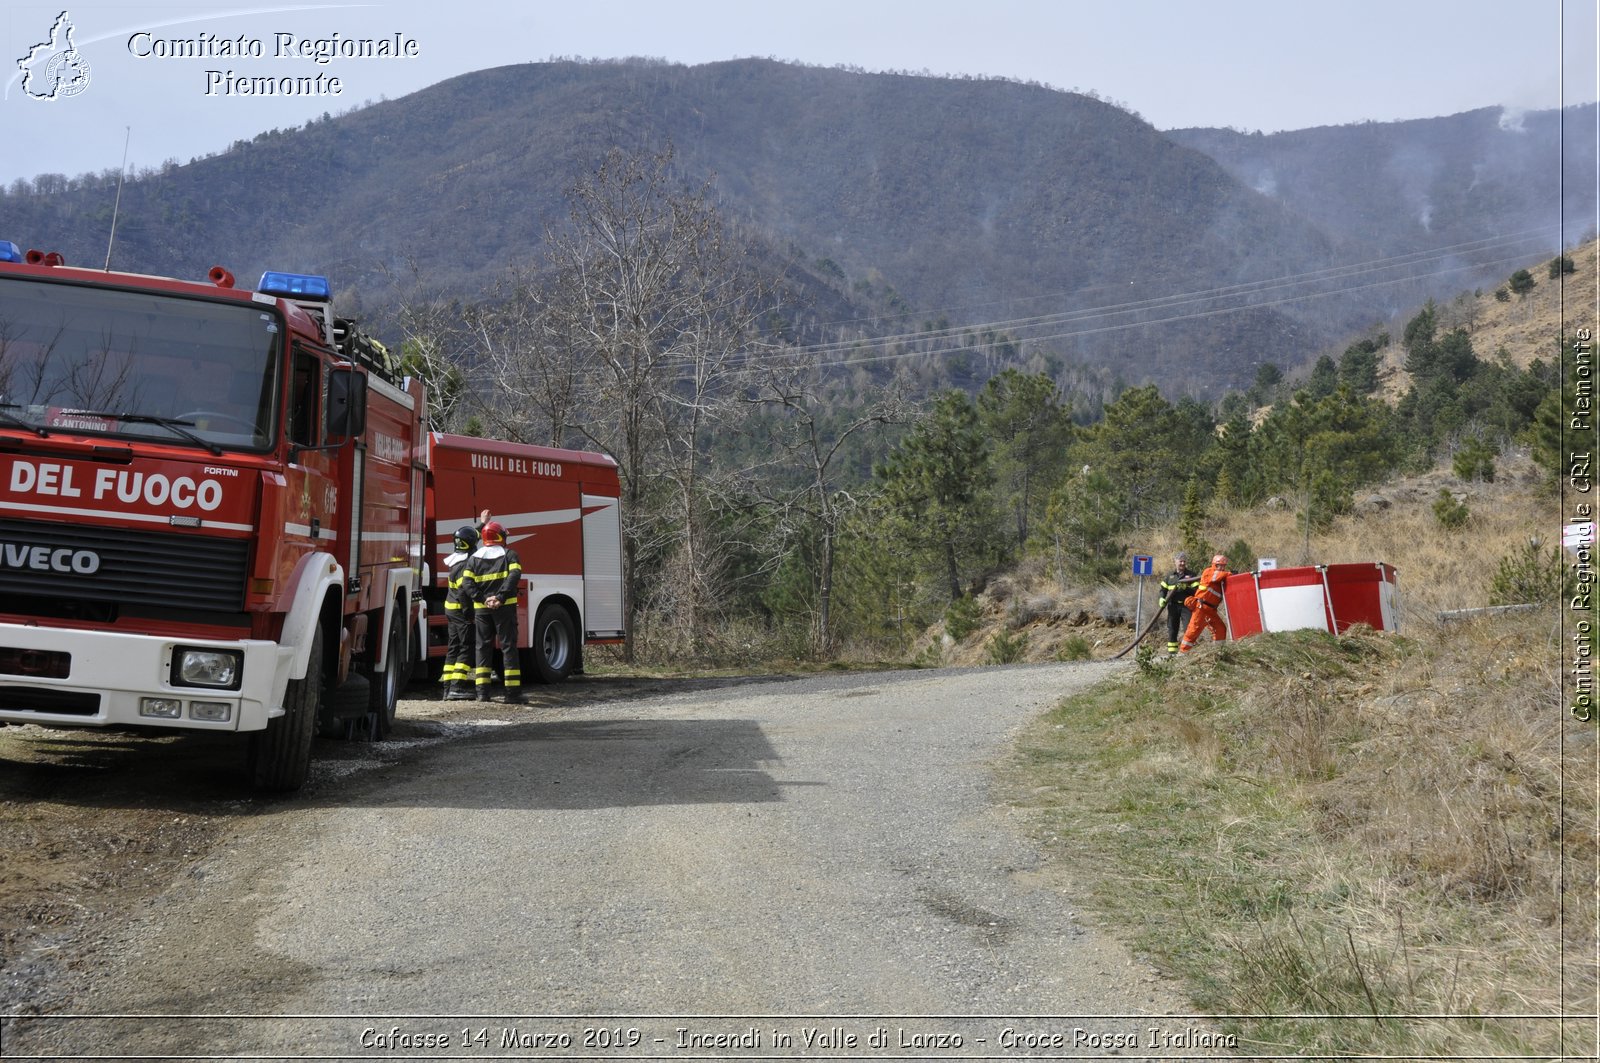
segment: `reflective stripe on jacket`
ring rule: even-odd
[[[1203,604],[1214,607],[1222,602],[1223,596],[1219,587],[1214,587],[1213,584],[1221,584],[1231,573],[1225,568],[1213,566],[1205,569],[1200,576],[1200,584],[1196,591],[1196,598]]]
[[[516,551],[502,545],[485,545],[474,552],[466,563],[464,577],[472,584],[469,594],[475,608],[488,608],[484,603],[489,596],[499,596],[505,606],[517,604],[522,568]]]
[[[462,552],[454,552],[444,560],[448,571],[447,582],[447,591],[444,607],[447,611],[456,611],[465,608],[471,601],[471,585],[466,576],[466,563],[472,555]]]
[[[1157,609],[1164,607],[1170,602],[1181,605],[1186,598],[1195,592],[1200,577],[1189,571],[1179,572],[1175,571],[1162,579],[1160,584],[1161,596]]]

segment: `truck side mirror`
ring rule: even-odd
[[[361,435],[365,428],[367,397],[367,380],[365,375],[352,368],[333,368],[328,378],[326,432],[329,437],[348,438]]]

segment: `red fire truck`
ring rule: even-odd
[[[247,733],[253,783],[264,790],[293,790],[306,780],[313,736],[360,728],[381,739],[392,725],[399,692],[426,648],[423,584],[427,458],[422,386],[397,375],[385,349],[333,314],[325,278],[268,272],[255,292],[234,288],[232,275],[217,266],[208,284],[67,266],[56,253],[27,252],[0,240],[0,722],[69,727],[205,730]]]
[[[451,551],[455,529],[476,524],[478,515],[487,508],[506,530],[508,543],[520,556],[524,582],[518,605],[518,631],[523,669],[545,682],[557,682],[582,669],[582,646],[624,641],[619,477],[616,462],[607,455],[434,433],[430,434],[428,506],[433,584],[426,593],[431,621],[430,654],[433,662],[441,661],[446,649],[442,601],[445,587],[444,559]]]

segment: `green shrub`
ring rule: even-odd
[[[987,648],[987,663],[999,665],[1017,663],[1023,659],[1028,642],[1028,635],[1022,632],[1010,633],[1002,630],[997,632],[990,638]]]
[[[1233,540],[1223,552],[1229,560],[1230,570],[1234,572],[1246,572],[1254,570],[1258,559],[1256,553],[1243,538]],[[1208,565],[1210,560],[1209,556],[1200,558],[1200,568]]]
[[[1526,545],[1501,558],[1490,585],[1489,605],[1536,604],[1553,604],[1562,598],[1566,588],[1567,572],[1559,546],[1545,552],[1536,539],[1530,539]]]
[[[964,640],[980,626],[981,618],[981,608],[972,596],[968,595],[951,601],[944,614],[945,632],[956,641]]]
[[[1154,645],[1148,641],[1139,645],[1135,651],[1135,662],[1141,676],[1153,680],[1163,680],[1171,674],[1172,660],[1164,654],[1158,656]]]
[[[1432,507],[1433,514],[1440,525],[1447,529],[1458,529],[1466,524],[1471,514],[1466,504],[1455,499],[1448,489],[1441,488]]]
[[[1074,661],[1091,659],[1091,647],[1087,639],[1081,635],[1073,635],[1065,639],[1057,653],[1057,659],[1061,661]]]

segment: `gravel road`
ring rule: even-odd
[[[376,770],[355,771],[253,817],[123,924],[101,965],[70,988],[70,1012],[191,1018],[45,1018],[12,1023],[1,1054],[242,1055],[294,1058],[728,1058],[734,1056],[892,1058],[1138,1051],[1118,1040],[1153,1028],[1186,1037],[1187,1022],[1131,1018],[1183,1014],[1185,1003],[1112,938],[1084,924],[991,788],[991,771],[1019,727],[1064,695],[1127,665],[1101,662],[800,678],[566,707],[496,707],[477,718],[452,718],[443,703],[404,702],[401,716],[417,721]]]

